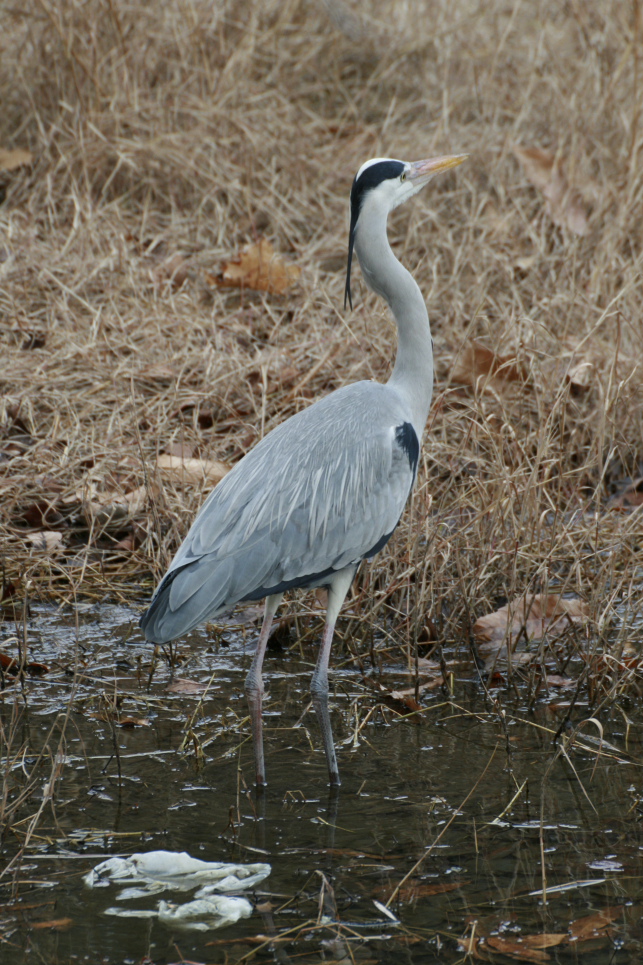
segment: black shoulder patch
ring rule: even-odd
[[[347,302],[352,309],[351,283],[351,269],[355,230],[362,202],[366,194],[372,189],[385,180],[397,178],[403,173],[405,166],[402,162],[395,160],[384,160],[371,165],[358,177],[356,176],[353,182],[350,195],[351,213],[347,267],[344,304],[345,309]]]
[[[419,441],[413,425],[407,422],[395,428],[395,438],[397,443],[407,456],[412,473],[416,472],[419,456]]]

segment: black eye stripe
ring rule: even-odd
[[[394,160],[385,160],[371,165],[363,171],[361,175],[354,180],[351,192],[351,213],[357,214],[363,198],[367,192],[385,180],[398,178],[405,170],[404,163]]]

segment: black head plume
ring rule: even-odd
[[[351,216],[349,234],[348,252],[344,307],[348,303],[352,310],[351,281],[351,269],[356,227],[361,208],[368,193],[384,181],[397,178],[404,172],[405,166],[401,161],[387,159],[379,159],[360,169],[353,182],[350,198],[351,206]]]
[[[354,201],[355,186],[357,179],[355,177],[351,191],[351,216],[349,232],[347,268],[345,289],[344,308],[345,310],[347,301],[352,311],[351,278],[351,273],[352,259],[354,244],[354,237],[358,214],[358,206]]]

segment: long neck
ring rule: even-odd
[[[419,287],[411,275],[396,258],[389,246],[386,229],[386,214],[374,206],[367,205],[360,214],[355,233],[355,250],[367,285],[386,300],[394,316],[398,331],[398,343],[395,364],[387,384],[396,390],[409,405],[415,430],[421,439],[430,407],[433,385],[433,349],[427,309]]]

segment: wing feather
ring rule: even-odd
[[[245,456],[208,496],[141,623],[148,637],[159,642],[174,638],[239,601],[285,583],[290,583],[342,568],[361,559],[396,526],[413,483],[416,470],[396,439],[396,428],[411,421],[405,405],[393,389],[377,383],[359,382],[335,392],[280,425]]]

